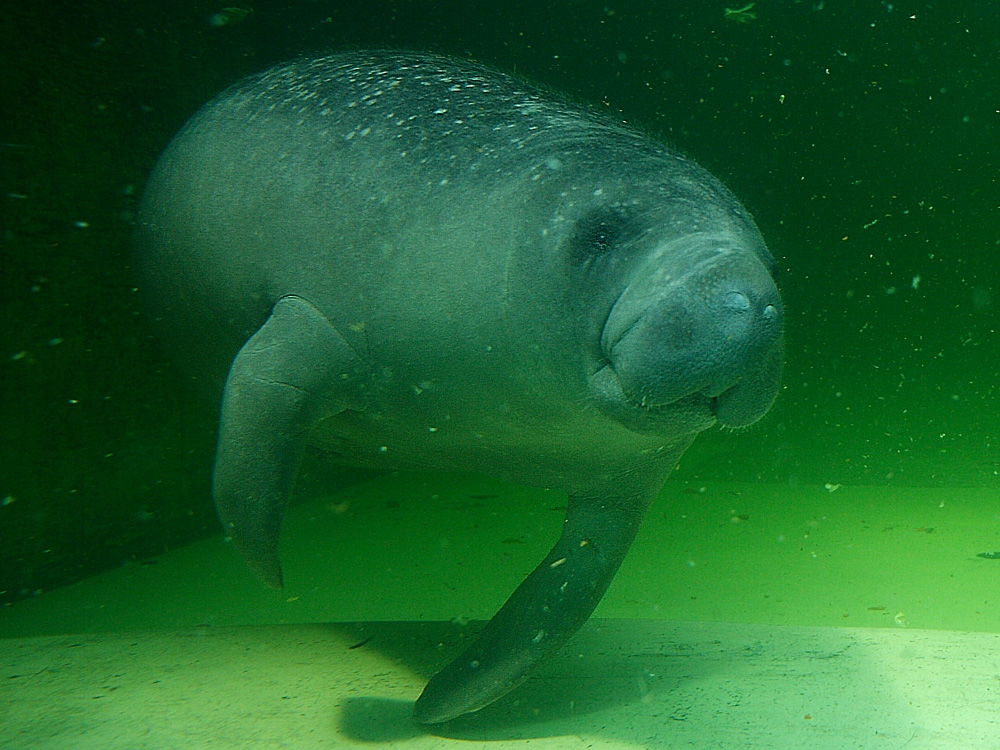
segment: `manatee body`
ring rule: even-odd
[[[344,464],[381,469],[472,470],[531,485],[564,489],[570,497],[561,539],[462,655],[430,681],[414,708],[417,721],[434,724],[479,709],[520,684],[536,664],[564,644],[590,615],[619,567],[654,496],[696,433],[714,425],[746,426],[765,414],[778,391],[783,349],[783,311],[773,277],[775,264],[750,216],[721,184],[692,161],[664,145],[505,75],[469,63],[421,54],[378,51],[337,54],[280,65],[235,85],[197,113],[174,139],[150,176],[138,217],[136,264],[153,318],[194,379],[223,388],[213,493],[222,523],[252,570],[273,588],[283,585],[277,551],[282,518],[305,443],[318,443]]]

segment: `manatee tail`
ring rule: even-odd
[[[423,724],[440,723],[484,707],[520,685],[536,665],[564,645],[589,617],[616,573],[632,542],[655,490],[631,498],[570,495],[563,534],[546,558],[517,589],[465,652],[431,679],[415,705],[414,719]]]

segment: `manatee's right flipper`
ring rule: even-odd
[[[277,589],[283,585],[277,549],[281,523],[310,428],[321,419],[344,410],[364,408],[363,392],[368,373],[358,356],[325,316],[302,297],[289,296],[279,299],[266,323],[247,341],[233,361],[224,390],[212,491],[221,521],[248,565],[267,585]]]
[[[589,617],[613,578],[629,548],[655,492],[654,488],[624,497],[617,493],[570,496],[562,535],[550,553],[513,594],[465,652],[431,679],[415,705],[414,717],[417,722],[428,724],[439,723],[482,708],[521,684],[535,666],[561,647]]]

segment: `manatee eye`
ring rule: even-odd
[[[585,265],[596,258],[607,254],[619,245],[625,233],[629,218],[622,207],[616,206],[592,211],[578,220],[572,243],[572,258],[575,264]]]

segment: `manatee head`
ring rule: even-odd
[[[672,436],[700,431],[716,424],[739,429],[756,421],[769,409],[778,392],[783,358],[783,308],[774,279],[776,265],[751,221],[740,209],[684,222],[668,222],[621,207],[599,210],[580,222],[575,242],[576,264],[589,286],[611,289],[585,332],[590,389],[601,409],[634,431]]]

